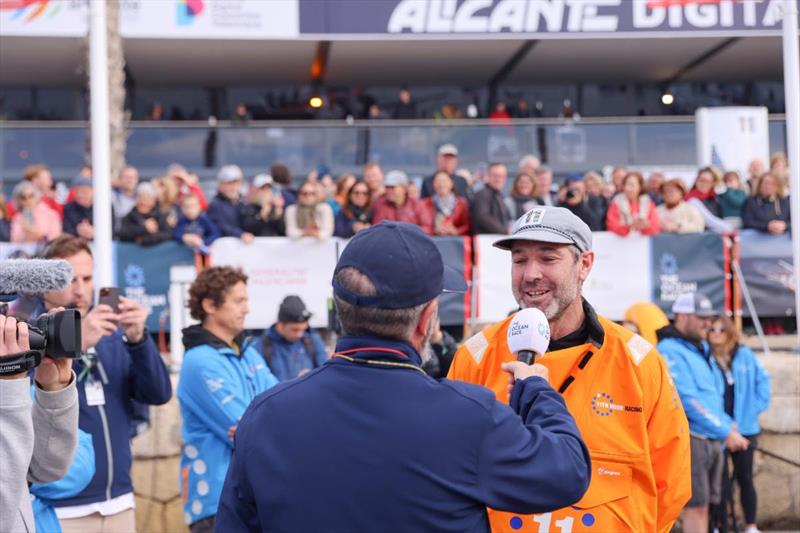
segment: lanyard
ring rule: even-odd
[[[353,363],[360,364],[368,364],[380,366],[384,366],[390,368],[405,368],[414,370],[427,375],[421,368],[415,365],[407,363],[402,363],[387,361],[383,361],[372,359],[360,359],[348,356],[347,354],[355,353],[365,351],[382,352],[400,356],[408,360],[407,355],[398,350],[376,347],[368,347],[364,348],[347,350],[332,354],[331,358],[341,358]]]

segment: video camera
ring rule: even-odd
[[[55,313],[43,315],[35,319],[25,320],[29,327],[30,350],[0,357],[0,375],[14,374],[32,369],[39,365],[44,356],[54,358],[75,358],[81,356],[81,316],[77,309],[68,309]],[[20,295],[39,294],[49,291],[63,290],[71,283],[73,275],[71,265],[63,260],[15,259],[0,262],[0,314],[6,314],[8,309],[7,302],[14,300]]]

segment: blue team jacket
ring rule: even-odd
[[[216,514],[220,495],[234,444],[228,435],[229,428],[236,425],[247,407],[257,395],[278,383],[261,356],[248,344],[239,355],[226,343],[198,325],[183,329],[183,343],[187,349],[181,369],[177,392],[181,412],[184,447],[181,459],[181,485],[183,489],[185,520],[187,525]]]
[[[731,431],[733,420],[724,410],[724,377],[714,358],[710,356],[708,343],[701,341],[702,352],[698,351],[698,346],[686,339],[672,326],[667,326],[657,331],[658,339],[657,350],[666,360],[689,422],[690,432],[696,435],[716,440],[724,440]]]
[[[217,513],[216,531],[312,531],[316,532],[433,531],[473,532],[490,530],[485,506],[527,514],[548,511],[575,503],[586,492],[591,474],[590,459],[579,432],[560,395],[538,376],[517,383],[509,407],[496,401],[493,392],[473,384],[431,378],[419,369],[420,357],[409,344],[377,338],[342,337],[337,345],[337,353],[347,352],[356,362],[337,357],[299,378],[280,384],[254,400],[238,426],[236,446]]]
[[[734,416],[739,432],[743,435],[750,436],[758,434],[760,430],[757,416],[768,408],[771,396],[771,385],[768,373],[751,349],[745,346],[739,346],[733,357],[731,366],[734,380]]]
[[[96,358],[88,369],[83,359],[75,359],[73,369],[78,377],[77,387],[79,395],[79,427],[92,435],[96,462],[96,472],[88,486],[76,496],[52,502],[56,507],[82,505],[108,500],[133,491],[130,473],[132,458],[130,442],[137,410],[134,401],[150,405],[160,405],[168,402],[172,394],[172,389],[169,374],[153,341],[148,334],[141,343],[129,344],[124,341],[121,328],[112,335],[103,337],[96,346]],[[87,405],[86,384],[92,380],[101,383],[106,401],[104,405]]]
[[[61,533],[60,523],[52,505],[52,501],[73,496],[79,493],[88,485],[95,473],[95,456],[92,441],[92,435],[79,429],[78,434],[78,444],[74,458],[66,475],[58,481],[44,484],[35,483],[30,486],[30,491],[34,498],[32,502],[36,531],[43,533]]]
[[[271,348],[271,353],[268,363],[272,372],[279,381],[285,381],[297,377],[300,371],[306,369],[310,370],[322,365],[328,358],[324,343],[318,334],[310,330],[305,332],[303,339],[290,343],[281,336],[273,325],[262,333],[253,343],[254,348],[263,356],[264,336],[268,337]],[[309,354],[306,348],[306,338],[310,339],[315,353]]]

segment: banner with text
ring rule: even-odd
[[[698,234],[659,234],[651,238],[652,254],[651,264],[653,284],[651,301],[657,305],[669,316],[675,299],[682,293],[699,291],[703,293],[711,300],[714,310],[722,313],[725,309],[725,253],[723,247],[723,237],[717,233],[706,232]]]
[[[797,288],[797,281],[794,277],[791,236],[787,233],[779,236],[762,233],[754,230],[743,230],[740,235],[740,263],[743,276],[757,312],[759,316],[776,317],[795,315],[795,292]],[[744,316],[751,316],[748,307],[743,303]]]
[[[320,241],[312,239],[293,240],[286,238],[257,238],[249,245],[236,238],[223,238],[215,241],[211,248],[211,264],[215,266],[228,265],[241,268],[248,277],[248,291],[250,311],[245,322],[245,329],[265,329],[276,321],[280,303],[288,295],[297,295],[302,299],[311,313],[310,326],[322,328],[328,327],[328,300],[332,297],[331,278],[337,259],[337,240]]]
[[[536,39],[590,36],[595,37],[629,35],[666,34],[671,36],[726,33],[735,34],[756,30],[762,33],[780,35],[782,15],[781,0],[757,0],[753,1],[713,0],[679,1],[675,0],[371,0],[299,0],[299,15],[300,33],[332,36],[407,36],[468,35],[480,38],[495,35],[524,34],[535,35]]]
[[[157,245],[146,247],[131,243],[115,242],[115,260],[114,271],[116,279],[115,285],[120,286],[120,294],[144,305],[148,311],[147,328],[152,332],[158,331],[160,327],[169,331],[169,321],[167,317],[169,310],[168,294],[170,287],[170,267],[174,265],[194,265],[194,251],[182,244],[169,241]]]

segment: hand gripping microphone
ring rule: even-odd
[[[546,352],[550,341],[550,330],[548,321],[543,312],[535,308],[525,308],[516,313],[509,325],[507,336],[507,342],[511,352],[517,354],[517,360],[530,365],[534,363],[536,356],[541,356]]]

